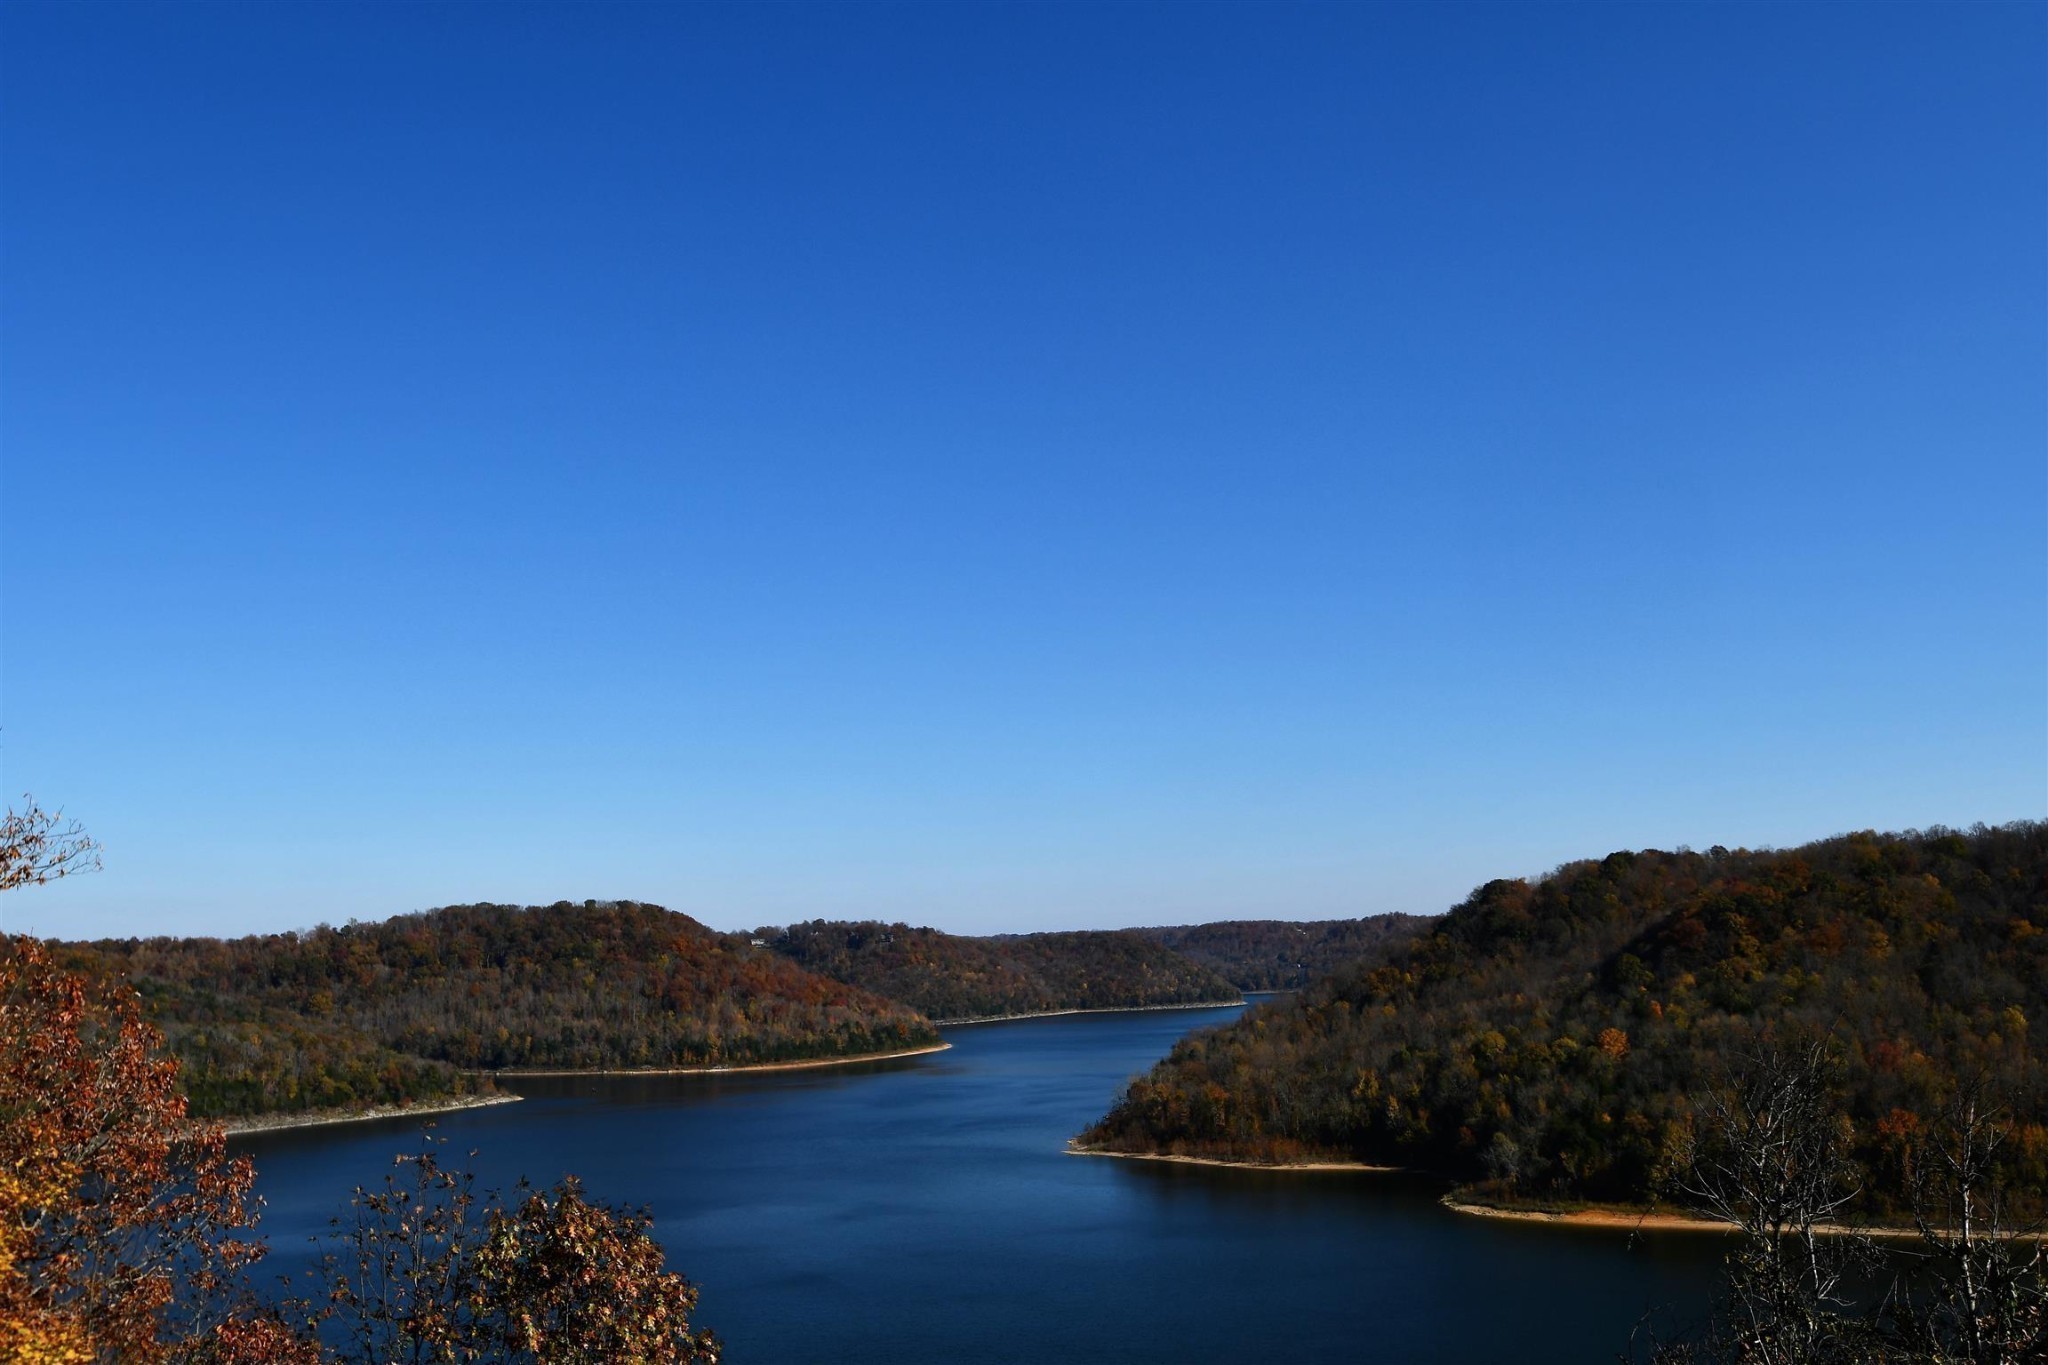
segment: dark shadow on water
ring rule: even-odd
[[[664,1074],[655,1072],[570,1076],[509,1075],[498,1078],[499,1087],[528,1099],[578,1099],[603,1104],[661,1104],[720,1103],[750,1095],[786,1096],[812,1090],[843,1088],[873,1076],[941,1067],[950,1052],[935,1052],[904,1057],[843,1063],[823,1067],[717,1073]]]

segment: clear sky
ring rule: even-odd
[[[2048,802],[2048,10],[2038,4],[1175,6],[8,4],[0,16],[0,567],[5,577],[0,782],[79,817],[107,846],[103,873],[9,897],[7,927],[67,936],[282,929],[463,901],[636,896],[731,926],[871,915],[978,931],[1445,909],[1480,882],[1622,847],[1790,844],[1841,831],[2042,817]]]

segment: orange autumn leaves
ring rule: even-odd
[[[263,1249],[242,1235],[255,1220],[249,1190],[255,1176],[246,1158],[228,1159],[220,1128],[189,1124],[175,1071],[132,994],[54,969],[41,946],[29,938],[0,939],[0,1359],[45,1362],[116,1360],[144,1365],[226,1347],[214,1334],[233,1311],[229,1289]]]

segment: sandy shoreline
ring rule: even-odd
[[[1229,1007],[1251,1003],[1245,999],[1235,1000],[1172,1004],[1079,1008],[934,1020],[935,1027],[946,1027],[1089,1014],[1209,1009]]]
[[[1399,1173],[1407,1168],[1354,1162],[1319,1161],[1281,1164],[1253,1162],[1158,1153],[1130,1153],[1087,1148],[1070,1143],[1065,1150],[1068,1155],[1103,1157],[1132,1160],[1278,1172],[1329,1172],[1340,1171],[1384,1174]]]
[[[1730,1223],[1685,1214],[1598,1208],[1565,1212],[1505,1208],[1462,1202],[1448,1195],[1441,1200],[1445,1207],[1460,1214],[1508,1221],[1531,1222],[1556,1227],[1605,1230],[1739,1234],[1742,1229]],[[1815,1225],[1815,1233],[1825,1236],[1859,1235],[1882,1240],[1919,1240],[1921,1235],[1915,1228],[1891,1226],[1858,1226],[1828,1223]],[[2038,1240],[2041,1234],[2034,1234],[2021,1240]]]
[[[948,1050],[953,1044],[942,1042],[933,1045],[889,1052],[763,1063],[704,1067],[648,1068],[508,1069],[477,1073],[507,1079],[528,1077],[729,1075],[823,1068],[920,1056]]]
[[[281,1130],[384,1119],[419,1117],[519,1101],[521,1097],[514,1094],[488,1094],[453,1097],[438,1101],[425,1101],[403,1106],[382,1105],[360,1110],[325,1110],[286,1115],[256,1116],[224,1121],[223,1126],[227,1135],[233,1137]]]

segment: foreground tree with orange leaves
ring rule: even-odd
[[[254,1357],[244,1349],[270,1332],[248,1306],[243,1273],[264,1251],[248,1234],[255,1220],[250,1162],[228,1156],[220,1127],[189,1123],[173,1062],[130,991],[58,970],[33,938],[0,938],[0,1360],[58,1363],[116,1361],[137,1365],[186,1360],[284,1360],[274,1342]]]
[[[228,1159],[220,1127],[189,1124],[174,1061],[163,1055],[161,1036],[142,1019],[134,992],[58,969],[35,939],[0,935],[0,1359],[41,1365],[188,1360],[286,1362],[292,1336],[258,1314],[239,1318],[241,1274],[264,1250],[242,1235],[254,1222],[249,1162]],[[98,847],[78,825],[27,800],[0,818],[0,891],[38,885],[98,866]]]

